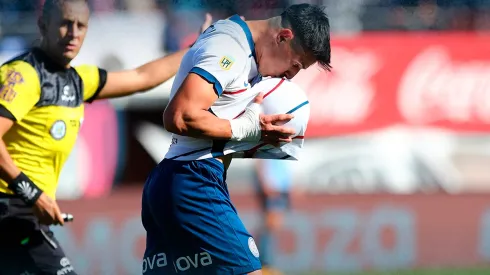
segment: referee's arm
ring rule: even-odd
[[[37,73],[32,66],[22,61],[16,61],[14,62],[5,64],[0,67],[0,138],[0,165],[1,178],[7,181],[10,181],[18,177],[21,172],[19,168],[15,165],[6,148],[3,138],[4,134],[11,128],[16,121],[20,121],[32,108],[38,101],[40,97],[40,85]]]
[[[122,97],[139,92],[143,92],[151,89],[171,79],[177,72],[180,66],[182,58],[187,51],[186,49],[161,58],[143,65],[135,69],[116,72],[111,72],[107,73],[107,79],[105,85],[95,99],[102,99]]]
[[[183,50],[178,52],[153,61],[135,69],[116,72],[108,72],[103,69],[90,65],[84,65],[76,66],[75,69],[82,79],[84,84],[84,101],[91,103],[95,100],[121,97],[130,95],[139,92],[146,91],[155,87],[170,79],[176,74],[181,62],[183,56],[188,50]]]
[[[100,75],[100,82],[91,85],[99,87],[87,101],[90,102],[99,99],[104,99],[121,97],[149,90],[167,81],[177,74],[179,68],[183,57],[189,49],[187,48],[155,60],[145,64],[135,69],[108,73]],[[212,17],[207,13],[206,18],[201,27],[200,31],[201,33],[211,25],[212,21]],[[99,69],[100,71],[105,72],[104,70]]]

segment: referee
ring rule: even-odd
[[[164,82],[176,74],[185,50],[159,59],[132,70],[117,72],[108,72],[95,66],[89,65],[71,67],[70,63],[77,55],[83,43],[88,28],[89,12],[87,0],[46,0],[38,23],[42,38],[41,45],[7,62],[0,67],[0,150],[0,275],[35,274],[76,274],[72,266],[50,230],[49,225],[63,225],[64,222],[55,199],[55,195],[60,172],[74,145],[84,116],[84,103],[96,100],[119,97],[150,89]],[[204,26],[211,23],[206,21]]]

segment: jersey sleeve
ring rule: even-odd
[[[92,65],[82,65],[75,67],[75,69],[83,81],[84,89],[83,93],[84,101],[91,103],[95,100],[100,92],[104,87],[106,83],[107,79],[107,71]]]
[[[247,53],[243,49],[233,38],[223,34],[213,36],[208,39],[201,41],[202,45],[195,45],[199,47],[194,53],[193,58],[193,65],[190,72],[200,75],[203,78],[214,85],[214,89],[218,96],[219,96],[238,79],[244,71],[245,66],[248,59]]]
[[[39,77],[35,69],[29,64],[23,61],[16,61],[5,64],[0,67],[0,116],[6,117],[15,121],[19,121],[33,108],[40,98],[41,90]]]

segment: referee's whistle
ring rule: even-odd
[[[74,220],[74,216],[71,214],[66,213],[62,213],[61,215],[65,223],[66,222],[72,222]]]

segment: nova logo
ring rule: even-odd
[[[173,268],[179,271],[186,271],[192,269],[196,269],[199,267],[203,267],[208,266],[212,264],[212,259],[210,254],[206,252],[202,252],[189,256],[183,256],[176,259],[173,263]],[[154,270],[152,269],[166,267],[168,264],[167,257],[165,253],[158,253],[158,254],[144,258],[143,261],[143,273],[149,270]]]
[[[145,273],[149,268],[149,270],[153,270],[155,267],[159,267],[158,268],[167,266],[167,261],[166,254],[164,253],[158,253],[158,254],[148,257],[144,258],[143,261],[143,268],[142,272]]]
[[[180,271],[184,271],[188,270],[192,268],[197,268],[200,266],[207,266],[212,264],[212,259],[209,253],[205,252],[201,252],[203,253],[195,254],[192,256],[187,256],[178,258],[175,262],[176,268]]]

